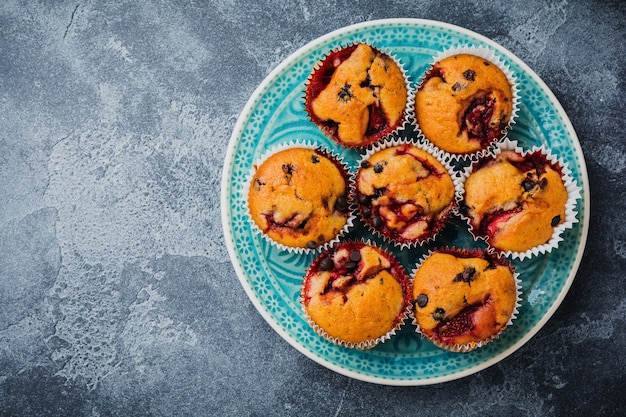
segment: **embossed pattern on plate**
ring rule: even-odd
[[[222,177],[222,220],[227,247],[237,275],[249,298],[268,323],[288,342],[311,359],[337,372],[360,380],[391,385],[427,385],[455,379],[477,372],[505,358],[527,342],[548,320],[563,300],[575,276],[583,253],[589,222],[589,189],[585,163],[577,137],[566,114],[550,90],[530,68],[504,48],[487,38],[462,28],[434,21],[411,19],[388,19],[357,24],[330,33],[307,44],[281,63],[258,87],[241,113],[230,140]],[[304,319],[299,302],[300,282],[314,255],[300,255],[278,250],[254,234],[247,220],[245,199],[248,175],[253,164],[269,147],[297,139],[318,143],[335,151],[353,168],[359,157],[358,152],[343,149],[328,139],[310,122],[304,108],[304,84],[313,66],[331,49],[360,41],[367,42],[393,55],[400,60],[415,86],[435,55],[448,47],[475,45],[490,48],[514,71],[518,79],[521,99],[519,117],[507,135],[525,149],[537,145],[544,145],[568,164],[574,179],[582,189],[582,197],[577,203],[578,222],[563,234],[559,248],[551,253],[521,261],[513,261],[522,283],[522,305],[513,326],[496,341],[470,353],[452,353],[438,348],[418,336],[409,322],[389,341],[367,351],[342,348],[327,342],[313,332]],[[482,245],[473,241],[463,221],[457,219],[430,245],[402,251],[390,248],[409,272],[422,254],[437,246],[448,245],[469,248]],[[380,243],[361,228],[357,227],[347,237],[364,236]]]

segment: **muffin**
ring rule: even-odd
[[[391,133],[403,124],[406,113],[408,96],[406,79],[400,66],[388,55],[367,44],[359,43],[331,52],[319,63],[308,79],[305,94],[305,107],[312,121],[339,144],[352,147],[366,146]]]
[[[304,278],[301,295],[301,299],[307,320],[317,333],[334,343],[344,346],[362,349],[370,348],[391,337],[407,317],[410,304],[410,283],[405,272],[392,255],[375,246],[362,242],[348,241],[322,252],[311,264]]]
[[[418,127],[427,139],[441,149],[452,154],[471,154],[488,148],[490,144],[500,139],[511,118],[514,102],[512,84],[499,66],[483,57],[467,53],[460,53],[442,59],[435,63],[425,76],[416,94],[415,103],[415,114]]]
[[[472,234],[478,237],[486,239],[490,246],[502,251],[524,252],[550,241],[556,229],[567,220],[566,205],[568,201],[568,192],[565,185],[560,167],[547,159],[541,151],[524,154],[511,150],[504,150],[496,156],[482,159],[475,164],[464,182],[464,196],[460,206],[460,212],[468,219]]]
[[[513,322],[519,302],[517,281],[513,269],[500,258],[487,252],[450,249],[435,251],[421,263],[414,275],[413,286],[413,306],[414,320],[419,332],[438,346],[453,351],[469,351],[484,345],[495,338]]]
[[[413,245],[418,242],[422,242],[434,236],[443,227],[455,204],[455,186],[448,169],[434,155],[411,143],[402,143],[377,150],[367,158],[362,160],[355,181],[355,191],[358,210],[366,225],[390,241],[400,245]]]
[[[248,204],[250,216],[263,235],[288,248],[314,249],[333,240],[349,226],[350,213],[348,200],[349,196],[350,181],[346,170],[334,157],[320,149],[311,149],[304,147],[293,147],[284,149],[273,154],[257,166],[250,182],[248,197]]]

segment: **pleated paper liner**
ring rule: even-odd
[[[518,142],[507,138],[494,149],[494,155],[484,158],[465,168],[461,174],[462,190],[457,196],[458,214],[467,222],[470,232],[474,238],[484,240],[490,246],[509,257],[522,260],[550,252],[558,248],[559,244],[563,239],[562,235],[565,230],[572,228],[573,224],[578,222],[576,208],[577,202],[581,197],[581,189],[571,175],[571,171],[566,163],[561,160],[548,149],[543,146],[533,146],[530,150],[525,150],[518,146]],[[465,183],[478,165],[488,160],[494,159],[504,151],[512,151],[524,158],[531,156],[539,157],[555,170],[561,174],[561,178],[567,194],[567,200],[565,204],[565,219],[553,228],[553,232],[548,241],[523,251],[508,250],[504,248],[498,248],[490,241],[490,237],[475,228],[465,206]]]
[[[295,140],[289,143],[277,145],[266,151],[252,167],[247,182],[248,188],[242,191],[247,207],[247,214],[252,231],[279,249],[295,253],[311,253],[322,250],[339,241],[353,226],[355,217],[353,213],[354,205],[351,200],[353,184],[353,179],[346,164],[341,157],[327,149],[308,141]],[[344,201],[337,200],[334,209],[345,214],[345,222],[335,235],[323,241],[318,241],[318,236],[309,236],[310,240],[300,242],[299,244],[282,239],[279,232],[270,236],[273,227],[290,229],[284,233],[297,233],[301,231],[306,232],[307,223],[311,218],[303,219],[302,224],[288,226],[289,218],[285,220],[284,225],[267,224],[266,231],[262,230],[263,225],[258,224],[251,212],[249,200],[252,187],[256,186],[255,174],[260,166],[265,163],[272,157],[284,151],[294,150],[295,149],[307,149],[315,152],[313,157],[317,157],[318,161],[325,158],[331,161],[338,169],[345,182],[345,188]],[[310,183],[301,184],[300,187],[307,187],[320,188],[316,176],[311,176]],[[285,204],[285,200],[278,200],[280,194],[274,194],[277,199],[273,204],[278,209]],[[329,204],[328,200],[324,201],[310,202],[323,206]],[[289,197],[294,200],[302,199],[294,189],[294,195]],[[259,213],[259,216],[273,216],[273,213]],[[289,171],[289,164],[284,164],[282,169]],[[280,172],[286,176],[293,174],[288,172]],[[336,207],[340,204],[344,207]]]

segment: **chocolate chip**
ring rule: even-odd
[[[536,185],[536,183],[531,179],[527,178],[522,181],[521,185],[526,192],[527,192],[533,189]]]
[[[463,77],[469,81],[473,81],[475,80],[475,76],[476,74],[474,70],[470,69],[469,69],[463,72]]]
[[[288,175],[291,175],[293,171],[294,167],[293,165],[289,164],[283,164],[282,167],[283,172]]]
[[[418,296],[416,299],[417,305],[421,308],[425,307],[427,305],[428,301],[428,297],[427,295],[422,293],[423,294],[418,295]]]
[[[320,261],[319,265],[319,269],[322,271],[329,271],[333,269],[334,267],[334,263],[331,257],[325,257]]]
[[[371,221],[373,226],[376,228],[379,228],[383,226],[384,224],[383,219],[379,216],[374,216]]]
[[[458,82],[456,83],[451,87],[452,89],[452,91],[456,92],[462,89],[464,87],[459,83]]]
[[[317,247],[317,243],[315,241],[311,240],[306,243],[306,247],[310,249],[315,249]]]
[[[373,169],[375,173],[381,173],[383,171],[384,167],[384,165],[382,163],[378,163],[374,165]]]
[[[445,317],[445,310],[441,308],[436,308],[432,315],[435,320],[440,321]]]
[[[361,255],[359,250],[355,250],[351,252],[349,257],[351,261],[355,262],[359,262],[361,259]]]
[[[346,102],[350,100],[353,96],[350,90],[351,89],[351,85],[350,84],[346,84],[341,87],[340,93],[339,91],[338,96],[338,98],[343,101]]]
[[[340,211],[346,211],[348,208],[348,206],[346,198],[342,196],[339,196],[336,201],[335,208]]]
[[[546,179],[545,177],[541,179],[539,185],[541,189],[545,189],[547,187],[548,183],[547,177]]]
[[[351,272],[355,270],[358,265],[358,262],[350,261],[346,263],[345,266],[346,271]]]
[[[364,208],[362,208],[362,215],[366,218],[368,218],[371,214],[371,209],[370,209],[366,207]]]
[[[561,218],[560,215],[556,215],[558,216],[554,216],[551,221],[551,225],[552,227],[556,227],[561,222]]]
[[[370,197],[366,195],[362,194],[359,194],[358,197],[358,201],[360,205],[369,205],[370,203]]]
[[[362,168],[366,169],[370,167],[370,165],[369,161],[365,160],[360,163],[361,168]]]
[[[311,158],[312,163],[316,164],[319,163],[320,160],[318,156],[316,155],[312,155]]]
[[[457,274],[453,280],[455,282],[464,282],[469,283],[475,279],[476,272],[475,268],[470,266],[466,266],[463,271],[463,272]]]

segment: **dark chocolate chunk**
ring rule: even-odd
[[[470,69],[469,69],[463,72],[463,77],[469,81],[473,81],[475,80],[475,76],[476,74],[474,70]]]
[[[551,226],[554,227],[555,227],[560,224],[561,220],[561,216],[559,215],[555,216],[554,216],[551,221]]]
[[[359,194],[358,199],[359,204],[362,205],[369,205],[370,203],[370,197],[366,195],[362,194]]]
[[[532,179],[528,178],[527,178],[522,181],[521,185],[526,192],[531,191],[536,185],[536,184]]]
[[[436,308],[432,315],[435,320],[440,321],[445,317],[445,310],[441,308]]]
[[[350,84],[346,84],[341,87],[340,93],[339,91],[338,96],[338,98],[343,101],[345,102],[350,100],[353,96],[350,90],[351,89],[351,85]]]
[[[333,269],[334,267],[334,263],[331,257],[325,257],[320,261],[319,265],[319,269],[322,271],[329,271]]]
[[[369,161],[365,160],[361,162],[360,166],[365,169],[370,167],[370,165]]]
[[[306,243],[306,247],[310,249],[315,249],[317,247],[317,243],[315,241],[311,240]]]
[[[378,163],[374,165],[373,169],[375,173],[381,173],[383,171],[384,167],[384,165],[382,163]]]
[[[294,169],[294,166],[290,164],[283,164],[282,167],[283,172],[288,175],[291,175]]]
[[[359,250],[355,250],[351,252],[349,257],[351,261],[355,262],[359,262],[361,259],[361,255]]]
[[[452,89],[452,91],[456,92],[462,89],[463,88],[462,84],[461,84],[457,82],[458,83],[456,83],[451,87]]]
[[[316,155],[312,155],[311,159],[312,163],[316,164],[319,163],[320,160],[318,156]]]
[[[547,177],[546,179],[545,177],[541,179],[539,185],[541,189],[545,189],[547,187],[548,183]]]
[[[463,271],[464,272],[459,273],[455,276],[453,281],[456,282],[464,282],[469,283],[474,280],[476,275],[476,271],[474,267],[468,266],[466,266]]]
[[[355,270],[358,265],[358,262],[357,262],[350,261],[345,264],[345,268],[347,272],[351,272]]]
[[[423,294],[418,295],[418,296],[416,299],[417,305],[421,308],[425,307],[427,305],[428,301],[428,297],[427,295],[422,293]]]
[[[342,196],[338,197],[335,204],[335,208],[340,211],[346,211],[348,208],[348,204],[346,198]]]

